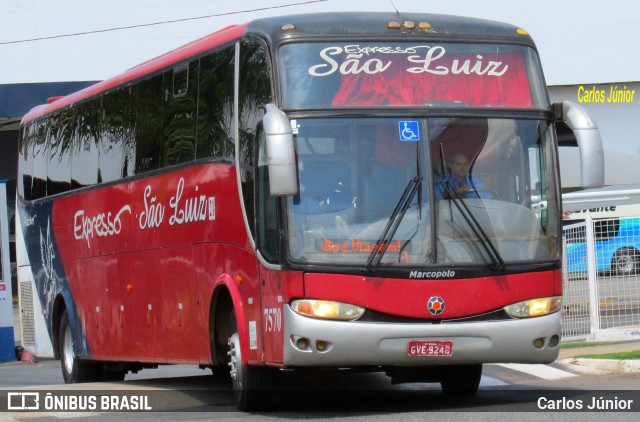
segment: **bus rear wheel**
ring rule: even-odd
[[[440,382],[443,390],[446,395],[457,396],[468,396],[476,394],[480,383],[482,372],[482,364],[476,364],[472,365],[457,365],[443,368]]]
[[[273,369],[268,367],[249,366],[243,358],[240,345],[240,341],[235,314],[232,310],[230,321],[230,336],[228,340],[229,371],[235,398],[238,409],[242,411],[255,411],[265,409],[270,404],[273,384]]]
[[[74,347],[73,334],[69,322],[68,312],[65,310],[62,316],[59,329],[59,338],[58,342],[62,373],[65,383],[70,384],[75,383],[92,382],[100,380],[100,370],[99,366],[93,363],[80,360],[76,355],[74,351]]]

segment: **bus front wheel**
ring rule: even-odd
[[[60,324],[58,344],[59,348],[59,354],[61,362],[61,367],[64,380],[66,384],[98,381],[100,378],[100,368],[93,363],[80,360],[76,355],[74,351],[74,347],[73,334],[69,322],[69,318],[66,309],[63,313]]]
[[[236,314],[232,312],[230,319],[230,336],[228,340],[229,371],[235,398],[238,409],[242,411],[251,411],[262,410],[268,406],[271,398],[273,382],[273,368],[256,366],[249,366],[243,357],[240,345],[240,339],[237,327]]]
[[[640,254],[636,249],[630,248],[626,248],[617,250],[612,260],[612,268],[618,276],[634,275],[638,273],[640,264]]]
[[[443,368],[442,377],[440,381],[443,391],[446,395],[459,396],[466,396],[473,395],[478,391],[482,373],[482,364],[475,364],[473,365],[457,365]]]

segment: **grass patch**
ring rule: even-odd
[[[576,358],[604,359],[623,360],[636,360],[640,359],[640,350],[636,350],[636,351],[602,354],[586,355],[576,356]]]
[[[609,345],[613,343],[607,342],[580,342],[578,343],[561,343],[560,348],[566,349],[577,348],[596,346]]]

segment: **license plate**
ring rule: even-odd
[[[443,356],[445,357],[453,355],[453,341],[423,341],[415,340],[413,341],[409,341],[408,346],[408,356],[412,357],[433,356]]]

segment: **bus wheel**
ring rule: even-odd
[[[58,343],[59,347],[59,352],[61,363],[61,367],[64,380],[66,384],[98,381],[100,378],[100,368],[96,365],[90,362],[79,360],[74,351],[73,337],[66,309],[61,318]]]
[[[232,310],[230,321],[230,336],[228,340],[229,370],[231,380],[235,398],[238,409],[242,411],[254,411],[266,408],[270,403],[273,378],[273,373],[272,368],[253,366],[248,366],[243,359],[235,314]]]
[[[640,255],[636,249],[628,248],[624,248],[626,249],[621,249],[616,252],[612,260],[612,268],[616,274],[621,276],[630,275],[634,275],[638,273],[639,265],[639,261]]]
[[[473,365],[457,365],[443,368],[442,377],[440,381],[442,389],[446,395],[459,396],[465,396],[474,395],[477,391],[480,383],[482,371],[482,364],[477,364]]]

